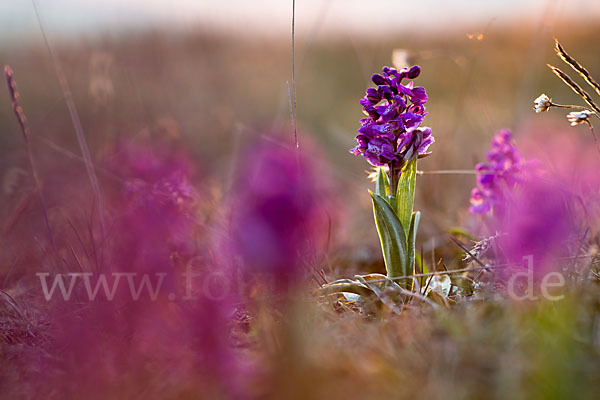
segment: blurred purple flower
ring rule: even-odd
[[[521,182],[526,162],[522,160],[519,152],[512,138],[512,133],[508,130],[500,130],[492,140],[491,149],[487,154],[487,162],[477,164],[475,168],[477,173],[477,188],[473,189],[470,200],[471,204],[470,211],[476,214],[484,214],[494,210],[499,211],[504,205],[507,192],[512,190],[515,185]]]
[[[502,218],[496,218],[493,222],[495,230],[503,233],[498,248],[509,263],[523,264],[523,258],[530,256],[534,273],[537,278],[542,278],[545,273],[576,266],[575,260],[561,260],[561,258],[579,254],[579,249],[593,236],[600,217],[599,199],[600,189],[600,180],[597,172],[600,166],[597,153],[590,150],[585,141],[578,141],[560,131],[552,131],[551,127],[547,129],[530,131],[522,137],[521,143],[533,158],[525,162],[516,155],[506,161],[507,165],[520,165],[520,172],[513,175],[509,183],[516,183],[514,189],[506,193]],[[510,147],[505,136],[495,144],[497,149]]]
[[[253,277],[265,275],[273,279],[278,286],[285,290],[302,276],[305,269],[307,253],[316,251],[315,244],[319,224],[324,222],[321,199],[318,199],[317,178],[306,162],[291,149],[268,143],[264,143],[249,153],[250,157],[244,168],[242,179],[237,187],[238,197],[234,207],[232,238],[235,251],[241,256],[244,272]],[[369,151],[374,154],[378,152],[385,153],[386,149],[374,143],[369,143]]]
[[[487,213],[491,211],[491,202],[487,201],[487,198],[485,194],[481,189],[477,188],[473,188],[471,194],[470,200],[471,204],[470,211],[477,214],[483,214]]]
[[[118,144],[106,157],[108,168],[121,178],[116,191],[105,190],[111,197],[111,229],[107,238],[103,238],[94,249],[94,255],[100,259],[89,279],[93,289],[103,276],[115,295],[111,299],[101,287],[92,299],[81,282],[75,285],[70,301],[62,301],[58,297],[51,305],[48,318],[52,326],[52,365],[41,365],[40,392],[53,392],[57,398],[77,398],[104,399],[145,390],[157,375],[144,366],[160,365],[168,373],[161,384],[167,397],[177,397],[183,388],[193,397],[204,396],[209,392],[213,398],[245,398],[243,384],[245,378],[244,359],[234,350],[230,340],[234,311],[233,294],[227,287],[215,292],[210,276],[219,275],[234,281],[213,254],[212,237],[195,223],[197,193],[191,181],[194,164],[182,147],[139,141]],[[188,281],[184,275],[193,260],[198,260],[200,270]]]
[[[531,265],[537,278],[544,273],[554,270],[559,266],[559,257],[569,255],[568,246],[571,241],[582,241],[577,227],[583,216],[577,200],[571,190],[565,190],[565,186],[553,179],[527,178],[517,190],[513,191],[505,207],[505,216],[495,227],[505,234],[500,237],[500,246],[508,261],[517,265],[522,265],[525,257],[531,257]]]
[[[418,128],[427,114],[424,105],[428,99],[425,89],[421,87],[414,87],[412,81],[405,85],[401,84],[403,79],[414,79],[418,77],[421,71],[419,66],[398,70],[388,67],[384,67],[381,74],[374,74],[371,79],[379,88],[368,88],[365,95],[360,101],[367,118],[361,119],[361,126],[356,137],[358,145],[350,150],[352,154],[364,156],[367,161],[374,166],[386,165],[401,168],[404,163],[418,157],[423,157],[428,155],[427,149],[434,139],[429,128]]]
[[[124,186],[116,195],[114,201],[119,213],[119,218],[114,221],[119,234],[119,254],[113,262],[115,266],[147,271],[170,271],[171,263],[170,258],[173,253],[187,254],[194,250],[194,233],[198,227],[194,220],[195,207],[197,194],[191,183],[193,170],[191,158],[183,150],[160,144],[125,142],[116,147],[107,157],[109,168],[125,180]]]

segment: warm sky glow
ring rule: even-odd
[[[362,0],[297,0],[297,25],[299,33],[319,27],[322,33],[349,31],[357,34],[378,33],[384,30],[444,29],[464,25],[466,30],[482,27],[495,18],[495,23],[507,23],[516,18],[528,18],[539,19],[550,4],[554,8],[556,15],[583,16],[590,18],[600,18],[600,0],[453,0],[429,0],[411,1],[389,0],[368,1]],[[82,32],[113,31],[123,28],[141,28],[155,26],[174,26],[181,29],[191,29],[200,25],[209,25],[239,33],[261,32],[278,35],[288,31],[291,6],[291,0],[75,0],[37,0],[48,30],[64,33]],[[31,2],[26,0],[0,2],[0,31],[1,35],[21,35],[38,28]]]

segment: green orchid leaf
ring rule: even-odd
[[[388,176],[384,169],[380,167],[378,169],[376,185],[376,193],[383,198],[386,199],[390,192],[390,185]]]
[[[381,243],[386,268],[388,277],[394,277],[403,276],[408,274],[408,262],[405,231],[394,210],[386,200],[378,194],[370,192],[373,202],[374,214],[375,220]]]
[[[387,201],[390,205],[394,211],[396,208],[397,200],[396,196],[387,195]]]
[[[400,175],[396,195],[396,212],[403,227],[407,227],[410,226],[413,210],[417,165],[417,160],[415,159],[408,163]]]
[[[414,274],[415,264],[415,252],[416,239],[420,217],[421,212],[417,211],[417,212],[412,213],[409,232],[407,244],[408,260],[408,267],[410,274]]]

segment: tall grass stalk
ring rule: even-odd
[[[295,72],[295,9],[296,1],[292,0],[292,11],[291,34],[291,48],[292,58],[291,62],[292,68],[292,92],[291,99],[292,105],[291,109],[292,117],[292,126],[294,138],[294,143],[296,148],[299,148],[299,144],[297,134],[297,125],[296,121],[297,117],[296,83]]]
[[[12,107],[20,127],[24,139],[27,155],[37,193],[38,192],[43,213],[49,241],[55,254],[58,255],[51,227],[49,220],[47,204],[44,197],[41,183],[31,148],[30,132],[26,117],[19,101],[20,96],[17,88],[13,70],[8,65],[4,67],[4,71],[7,84],[12,103]]]
[[[82,126],[72,95],[70,88],[58,56],[51,45],[45,31],[36,1],[32,0],[32,2],[36,15],[41,33],[48,51],[50,55],[59,83],[62,92],[74,127],[77,139],[84,162],[89,180],[96,199],[98,215],[103,237],[106,233],[104,218],[104,201],[98,179],[96,174]]]

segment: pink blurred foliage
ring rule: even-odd
[[[332,199],[333,184],[323,157],[307,142],[301,152],[273,140],[263,140],[248,147],[238,161],[239,169],[232,183],[232,190],[216,201],[210,191],[211,180],[204,175],[184,144],[172,140],[164,141],[153,138],[117,142],[103,157],[103,190],[107,203],[106,235],[84,218],[74,218],[75,229],[83,238],[81,245],[61,239],[61,254],[74,254],[61,265],[55,265],[47,278],[50,286],[57,273],[88,273],[92,289],[97,286],[100,274],[105,274],[110,293],[118,273],[138,274],[131,279],[136,290],[143,286],[142,279],[147,274],[150,287],[156,288],[162,273],[162,284],[153,299],[146,285],[137,299],[133,297],[128,276],[122,276],[111,299],[101,286],[95,298],[91,300],[80,275],[69,299],[65,301],[57,288],[53,299],[43,306],[49,336],[45,357],[29,360],[36,371],[36,392],[40,397],[53,399],[74,398],[104,399],[109,398],[250,398],[256,390],[250,382],[268,375],[269,364],[260,365],[236,340],[235,332],[248,328],[241,322],[248,303],[242,288],[247,283],[265,282],[266,295],[289,299],[291,290],[305,284],[308,276],[319,277],[315,270],[325,268],[332,228],[339,214]],[[89,190],[84,178],[62,182],[61,191],[78,194]],[[227,218],[220,224],[206,225],[202,202],[212,203],[211,212]],[[65,213],[79,211],[92,216],[93,204],[79,203],[64,207]],[[67,288],[71,277],[64,275]],[[183,274],[194,273],[190,281]]]
[[[169,265],[168,258],[172,252],[192,252],[197,227],[194,220],[195,205],[197,194],[192,182],[196,168],[190,157],[183,148],[174,148],[172,144],[123,142],[107,155],[107,165],[117,175],[124,179],[124,184],[112,197],[115,214],[114,230],[119,234],[119,241],[122,245],[122,253],[116,262],[128,266],[149,269],[157,263],[163,266]]]
[[[113,273],[135,273],[134,286],[139,289],[144,274],[148,274],[150,286],[157,287],[160,273],[165,276],[154,300],[145,288],[138,299],[133,298],[127,277],[121,277],[113,299],[108,299],[101,288],[97,297],[91,300],[80,280],[69,300],[65,301],[57,294],[50,304],[49,317],[53,339],[48,358],[41,366],[40,393],[52,387],[55,398],[131,398],[147,392],[158,398],[173,398],[187,395],[196,398],[245,398],[241,384],[243,363],[230,342],[230,333],[235,311],[232,292],[224,291],[215,297],[204,294],[202,277],[186,281],[182,275],[191,259],[200,259],[216,268],[220,265],[211,252],[212,234],[197,223],[196,206],[199,195],[193,183],[196,164],[183,148],[165,147],[164,143],[132,142],[117,144],[106,156],[106,166],[122,180],[116,189],[105,190],[110,206],[108,237],[97,240],[96,249],[101,263],[90,267],[92,289],[96,286],[99,274],[106,273],[109,289],[115,280]],[[194,299],[187,299],[188,283],[193,286]],[[204,242],[204,246],[197,246],[198,239]]]
[[[560,129],[547,125],[524,127],[517,136],[520,149],[530,163],[531,170],[525,174],[523,183],[507,198],[506,215],[494,222],[494,229],[501,232],[500,249],[508,262],[524,265],[524,257],[532,256],[534,275],[538,278],[551,271],[556,271],[574,264],[566,258],[579,254],[583,244],[596,236],[597,224],[600,213],[599,203],[600,197],[600,156],[586,130],[564,128]]]

